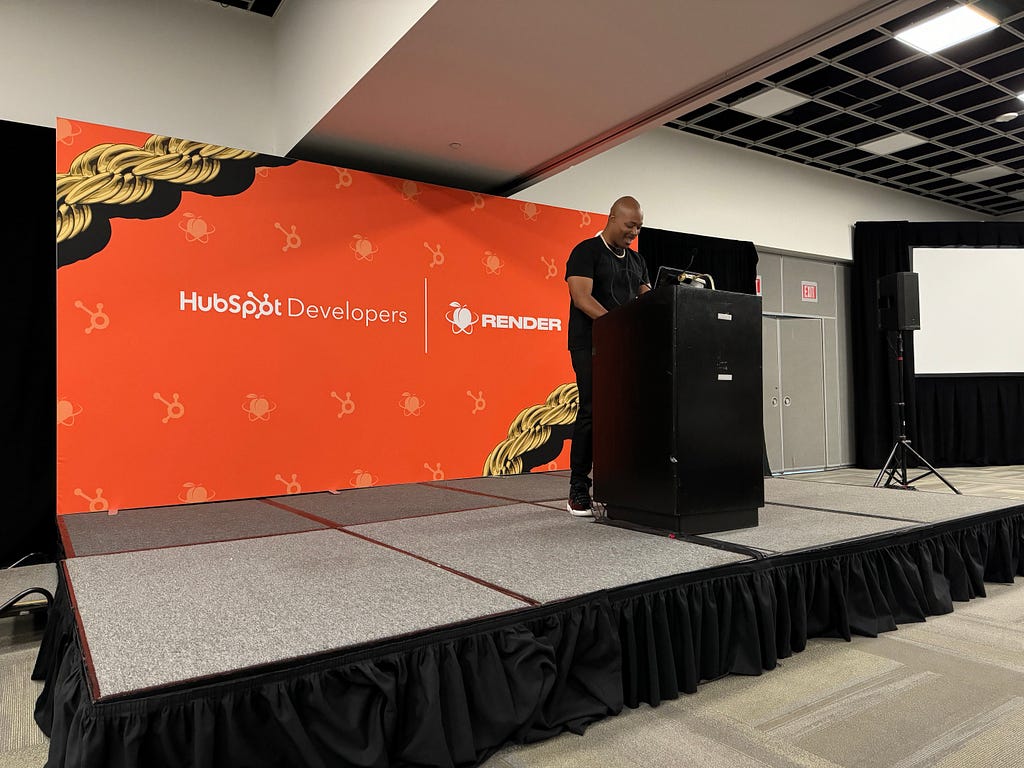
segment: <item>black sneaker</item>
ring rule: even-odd
[[[572,516],[579,517],[593,517],[593,503],[588,488],[584,486],[570,488],[569,498],[567,502],[567,510]]]

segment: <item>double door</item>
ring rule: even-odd
[[[820,469],[827,463],[824,320],[817,318],[763,316],[762,321],[764,396],[763,412],[766,449],[772,473]]]

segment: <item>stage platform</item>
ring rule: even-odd
[[[564,510],[567,474],[558,471],[160,508],[61,516],[64,551],[57,593],[34,675],[45,682],[35,719],[51,739],[49,766],[181,766],[478,765],[504,744],[539,740],[647,702],[655,706],[725,674],[760,674],[803,647],[808,637],[872,635],[952,610],[955,603],[984,595],[985,581],[1009,583],[1024,572],[1024,503],[1009,500],[765,478],[765,501],[757,527],[698,536],[677,535],[570,517]]]

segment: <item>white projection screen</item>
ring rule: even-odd
[[[1024,373],[1024,249],[1018,248],[913,248],[911,269],[919,275],[921,329],[914,332],[915,374],[963,374]]]

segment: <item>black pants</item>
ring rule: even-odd
[[[593,459],[592,428],[592,352],[589,348],[584,350],[570,350],[571,362],[575,373],[579,396],[579,407],[573,430],[570,454],[570,487],[582,486],[588,488],[591,484],[590,475]]]

